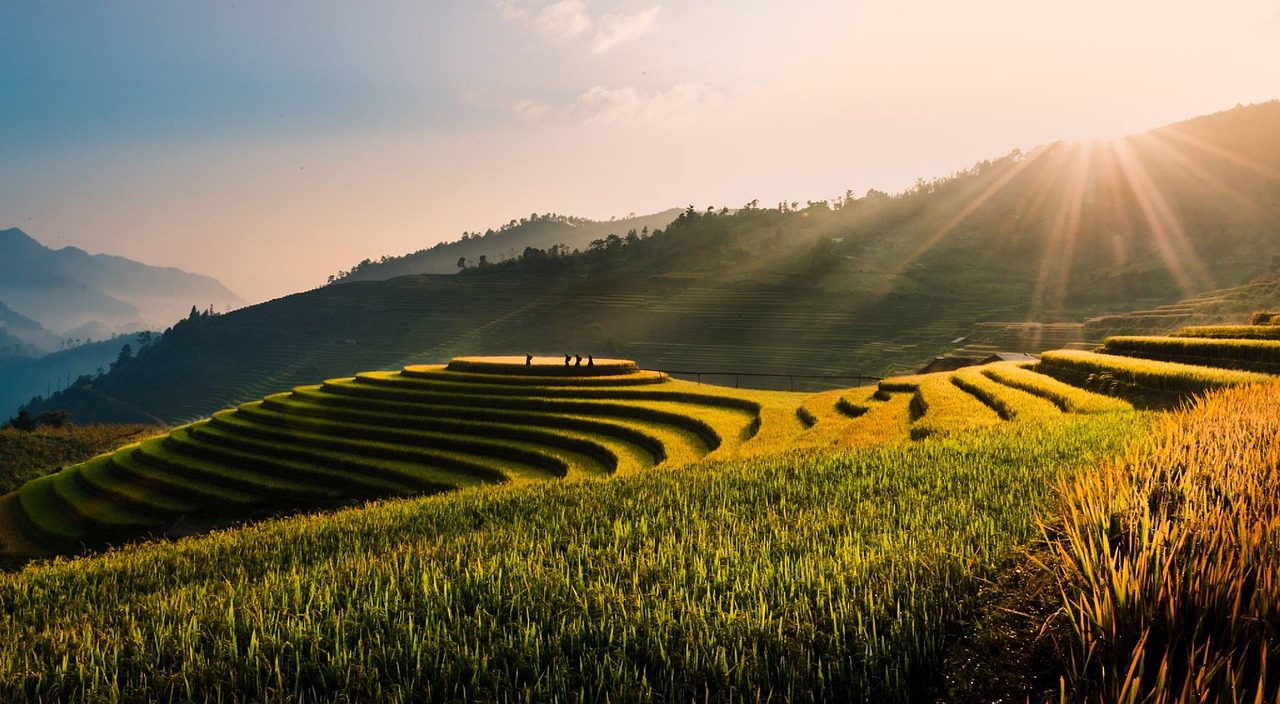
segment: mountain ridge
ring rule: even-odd
[[[74,388],[31,409],[67,408],[78,419],[107,420],[154,416],[173,422],[204,416],[217,408],[312,380],[469,354],[609,354],[634,359],[646,368],[770,376],[784,388],[808,377],[880,376],[908,371],[951,349],[978,324],[998,321],[1065,322],[1174,303],[1204,291],[1249,281],[1274,270],[1274,233],[1280,230],[1280,179],[1264,167],[1280,159],[1280,101],[1184,122],[1107,144],[1053,143],[1025,153],[1016,151],[896,195],[873,191],[864,196],[763,209],[754,203],[735,209],[687,209],[658,235],[608,238],[576,256],[534,248],[511,260],[450,275],[405,276],[383,281],[348,281],[184,325],[87,389]],[[127,405],[137,416],[111,416]]]
[[[91,254],[76,247],[49,248],[19,228],[0,229],[0,297],[8,306],[56,333],[61,333],[95,322],[114,332],[163,327],[181,318],[191,305],[242,306],[245,302],[212,277],[192,273],[173,267],[152,266],[113,254]]]

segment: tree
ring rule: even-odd
[[[17,430],[27,432],[35,430],[37,423],[26,410],[19,410],[16,417],[12,417],[8,420],[7,425]]]
[[[61,428],[71,423],[70,413],[65,410],[56,410],[54,411],[46,411],[39,414],[35,420],[36,426],[46,426],[54,428]]]
[[[122,365],[128,362],[133,356],[132,346],[126,343],[120,350],[116,361],[111,363],[110,367],[113,371],[117,369]]]

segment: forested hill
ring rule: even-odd
[[[331,277],[329,283],[387,279],[405,275],[454,273],[465,267],[481,266],[517,258],[530,248],[566,253],[587,249],[593,240],[602,240],[612,233],[623,237],[627,232],[646,233],[665,227],[681,213],[678,208],[658,213],[605,221],[597,221],[549,213],[540,215],[535,212],[526,218],[514,219],[496,229],[490,229],[485,232],[464,233],[459,240],[439,243],[431,248],[400,256],[383,256],[377,260],[367,259]]]
[[[338,284],[222,315],[189,320],[100,379],[90,379],[32,409],[68,408],[80,420],[160,418],[170,422],[207,414],[227,404],[354,371],[484,353],[608,354],[630,358],[647,368],[813,375],[882,374],[913,369],[985,321],[1082,321],[1087,317],[1160,305],[1267,274],[1276,267],[1274,240],[1280,226],[1280,145],[1280,103],[1272,102],[1211,115],[1107,144],[1057,143],[1000,157],[895,196],[876,192],[831,202],[686,210],[659,234],[605,237],[576,257],[533,247],[510,262],[468,269],[460,274]]]

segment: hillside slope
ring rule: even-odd
[[[665,227],[681,213],[678,208],[653,214],[607,221],[594,221],[548,214],[540,216],[536,213],[483,233],[468,233],[460,240],[440,243],[431,248],[400,256],[385,256],[378,260],[367,259],[333,278],[343,282],[381,280],[407,275],[426,274],[451,274],[457,272],[460,258],[470,266],[477,266],[482,258],[494,263],[520,256],[528,248],[544,249],[587,250],[592,241],[605,238],[612,233],[621,237],[632,231],[645,233]]]
[[[82,420],[188,419],[320,376],[340,376],[362,368],[395,368],[409,362],[439,362],[457,354],[526,352],[624,355],[651,369],[732,373],[706,380],[741,384],[745,374],[783,374],[764,381],[784,390],[800,383],[846,386],[850,379],[796,379],[789,375],[886,375],[916,368],[985,321],[1081,321],[1103,313],[1156,307],[1223,286],[1235,286],[1272,270],[1274,233],[1280,229],[1280,169],[1280,103],[1270,102],[1192,120],[1117,141],[1091,144],[1058,143],[995,159],[896,196],[875,193],[828,202],[701,211],[690,207],[659,234],[631,240],[617,238],[576,256],[535,249],[512,261],[455,275],[344,283],[201,321],[196,333],[167,337],[129,366],[39,407],[66,407]]]

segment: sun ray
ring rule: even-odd
[[[1280,180],[1280,169],[1265,165],[1217,145],[1174,128],[1158,131],[1161,136],[1167,137],[1208,154],[1214,155],[1242,168],[1275,180]]]
[[[1206,187],[1222,198],[1231,202],[1237,208],[1256,213],[1259,209],[1258,204],[1240,193],[1228,185],[1219,177],[1209,172],[1198,162],[1169,144],[1165,136],[1158,133],[1145,133],[1133,137],[1135,143],[1149,148],[1159,158],[1175,163],[1181,171],[1197,179],[1199,185]]]
[[[1188,296],[1213,287],[1212,280],[1172,209],[1152,179],[1128,139],[1115,141],[1113,145],[1121,173],[1128,185],[1155,240],[1157,251],[1167,270],[1171,273],[1182,292]]]
[[[1018,160],[982,192],[936,230],[906,259],[900,270],[904,270],[919,259],[1004,188],[1024,170],[1037,160],[1048,150],[1044,147],[1038,147]]]
[[[1035,319],[1061,310],[1064,301],[1075,251],[1076,239],[1079,232],[1086,191],[1090,177],[1093,149],[1092,145],[1080,145],[1071,161],[1071,172],[1043,249],[1029,311]]]

